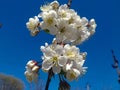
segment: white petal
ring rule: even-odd
[[[28,61],[27,65],[30,69],[31,68],[35,65],[36,65],[37,62],[36,62],[32,60]]]
[[[37,82],[38,78],[38,74],[37,73],[33,73],[32,78],[34,82]]]
[[[80,71],[76,69],[73,69],[73,71],[75,74],[76,78],[80,75]]]
[[[49,28],[48,26],[49,33],[52,35],[56,35],[58,33],[58,29],[54,26],[50,26]]]
[[[47,60],[43,61],[42,65],[42,69],[46,71],[47,71],[53,66],[53,62],[48,61],[50,60]]]
[[[39,32],[39,30],[37,29],[35,30],[30,32],[31,36],[36,36]]]
[[[66,71],[71,70],[71,69],[73,65],[73,61],[71,61],[71,62],[66,64]]]
[[[80,71],[81,71],[81,75],[84,75],[87,71],[88,67],[82,67]]]
[[[75,78],[75,76],[73,72],[69,71],[66,73],[66,78],[70,81],[74,80]]]
[[[40,47],[40,48],[43,53],[45,51],[45,47],[43,46]]]
[[[86,60],[83,60],[78,63],[80,66],[81,67],[82,67],[85,61]]]
[[[92,25],[96,24],[94,19],[91,19],[90,21],[90,25]]]
[[[64,50],[62,45],[57,45],[55,48],[56,53],[60,55],[63,54]]]
[[[67,60],[68,58],[64,56],[60,56],[62,57],[59,57],[59,61],[58,62],[59,66],[64,66],[67,62]]]
[[[39,70],[39,66],[34,66],[32,69],[32,71],[37,73]]]
[[[56,40],[59,44],[60,43],[63,41],[63,36],[61,34],[57,34],[56,36]]]
[[[84,16],[81,20],[83,21],[81,22],[83,26],[86,26],[88,23],[88,19],[85,17]]]
[[[58,65],[54,65],[52,68],[53,72],[56,74],[60,73],[61,71],[61,67]]]
[[[74,80],[80,75],[80,71],[76,69],[71,69],[73,70],[69,70],[66,75],[66,78],[70,81]]]
[[[57,9],[59,6],[59,2],[57,1],[53,1],[53,2],[49,4],[55,9]]]

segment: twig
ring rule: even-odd
[[[114,52],[115,51],[111,50],[114,62],[114,64],[112,64],[112,67],[116,69],[118,76],[118,81],[120,84],[120,70],[118,65],[119,63],[114,54]]]
[[[0,23],[0,28],[2,28],[2,23]]]
[[[68,7],[69,8],[70,8],[72,1],[73,0],[68,0],[68,5],[67,3]]]
[[[48,73],[48,76],[46,84],[45,90],[48,90],[50,82],[51,82],[51,79],[54,75],[52,69],[50,69]]]

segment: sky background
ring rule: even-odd
[[[75,90],[77,87],[86,89],[85,88],[87,81],[91,86],[91,90],[120,90],[120,85],[117,81],[118,77],[116,71],[110,66],[113,62],[112,54],[111,54],[110,50],[113,49],[118,60],[120,61],[120,4],[119,0],[73,0],[72,5],[71,3],[71,8],[75,9],[81,17],[86,17],[90,20],[93,17],[96,21],[97,25],[96,32],[91,38],[80,45],[79,46],[79,47],[82,52],[86,52],[88,53],[84,66],[88,67],[88,71],[87,71],[86,75],[85,75],[77,81],[75,81],[71,84],[72,90]],[[40,13],[40,6],[44,4],[44,1],[50,2],[54,0],[0,0],[0,22],[4,25],[0,29],[0,73],[3,73],[14,76],[21,79],[25,84],[25,90],[29,90],[29,85],[24,76],[25,66],[28,61],[28,60],[33,59],[37,61],[41,60],[41,56],[42,54],[40,50],[40,46],[47,42],[50,44],[53,38],[54,37],[44,32],[40,32],[38,36],[34,37],[30,36],[30,34],[26,27],[26,23],[29,19],[30,17],[34,17]],[[58,82],[59,84],[58,79],[56,75],[56,78],[52,80],[49,90],[57,90]],[[45,82],[48,74],[41,71],[40,74],[41,79]],[[67,0],[57,0],[62,4],[66,3],[69,1]]]

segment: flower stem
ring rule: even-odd
[[[54,76],[53,71],[52,73],[52,69],[50,69],[48,73],[48,76],[45,88],[45,90],[48,90],[49,86],[49,85],[51,81],[52,76]]]
[[[72,2],[72,0],[68,0],[68,5],[67,3],[68,7],[69,9]]]

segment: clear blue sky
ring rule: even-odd
[[[119,27],[120,21],[120,4],[119,0],[73,0],[71,7],[72,8],[76,10],[81,17],[87,17],[88,19],[95,18],[97,25],[97,27],[95,35],[85,42],[79,46],[82,52],[86,51],[88,53],[87,58],[85,64],[88,68],[88,72],[86,74],[83,78],[79,79],[79,81],[71,83],[72,88],[79,87],[84,88],[87,82],[89,82],[91,86],[91,90],[104,90],[103,88],[105,87],[110,88],[110,87],[114,90],[120,90],[120,84],[116,83],[118,78],[116,72],[111,66],[113,62],[112,56],[110,50],[114,49],[116,56],[120,62],[120,25]],[[0,21],[3,25],[3,26],[0,30],[0,72],[3,73],[9,74],[19,78],[23,80],[26,85],[26,89],[24,90],[29,90],[28,88],[28,84],[24,76],[25,66],[28,60],[33,59],[37,60],[37,61],[41,60],[41,56],[42,54],[39,49],[42,44],[43,46],[45,42],[51,43],[53,37],[43,32],[41,32],[38,36],[34,37],[31,37],[26,27],[26,23],[30,17],[33,17],[39,13],[40,11],[39,7],[44,4],[43,0],[0,0]],[[57,78],[55,78],[55,81],[53,78],[50,88],[50,90],[57,90],[56,84],[57,86],[58,82]],[[41,77],[45,80],[47,75],[46,73],[40,73]],[[68,0],[58,0],[61,4],[66,3],[67,3]],[[53,0],[47,0],[47,2],[51,2]]]

